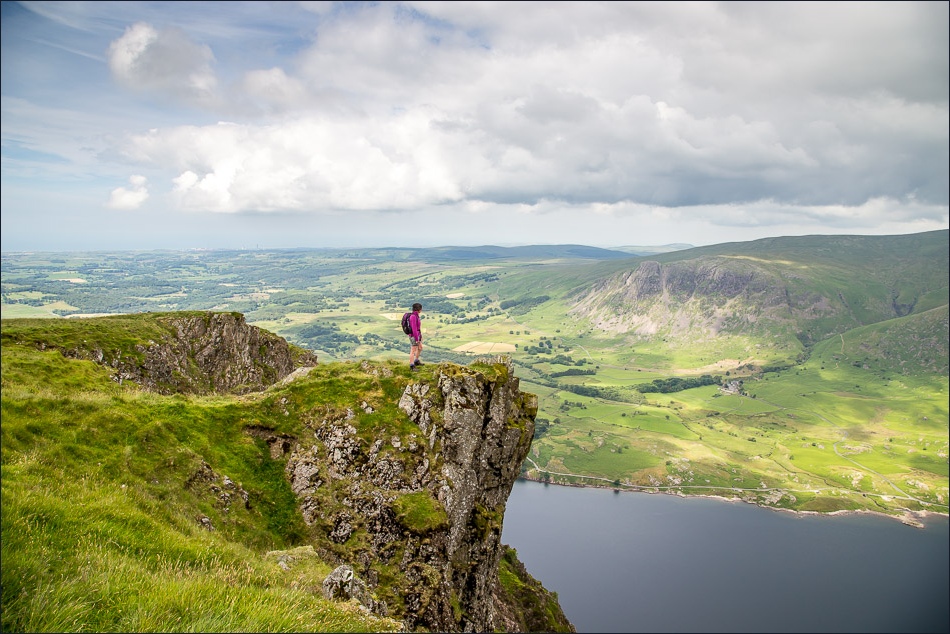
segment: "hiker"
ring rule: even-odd
[[[423,347],[422,343],[421,318],[422,305],[417,302],[412,305],[412,312],[408,319],[411,332],[409,335],[411,348],[409,358],[410,367],[413,371],[419,366],[423,365],[420,358]]]

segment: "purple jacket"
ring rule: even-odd
[[[409,323],[412,331],[412,337],[420,342],[422,340],[421,329],[421,321],[420,314],[414,310],[410,315],[409,319]]]

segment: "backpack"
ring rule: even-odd
[[[401,325],[404,333],[408,335],[412,335],[412,329],[410,324],[410,320],[409,320],[411,313],[408,312],[403,315],[401,322]]]

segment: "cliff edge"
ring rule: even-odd
[[[361,394],[354,394],[351,405],[300,413],[304,426],[313,432],[290,440],[255,428],[251,432],[284,449],[270,454],[286,460],[286,471],[315,545],[333,561],[352,567],[357,577],[365,580],[394,617],[403,620],[407,628],[440,631],[493,631],[496,627],[493,595],[503,552],[501,536],[506,503],[533,436],[537,397],[521,392],[509,358],[478,358],[468,367],[445,363],[414,374],[397,401],[401,417],[379,416],[376,407]],[[393,377],[392,369],[363,361],[359,370],[382,381]]]
[[[234,313],[161,313],[72,320],[3,320],[4,464],[26,464],[47,451],[58,475],[4,469],[4,526],[33,513],[33,499],[15,494],[21,478],[26,489],[56,491],[57,483],[86,482],[91,469],[105,498],[117,503],[114,491],[136,490],[135,496],[120,498],[128,510],[103,516],[76,513],[71,495],[62,498],[62,509],[75,525],[56,537],[64,552],[49,585],[76,576],[69,554],[88,545],[74,536],[130,513],[156,517],[127,535],[129,541],[150,546],[128,550],[122,521],[109,531],[110,539],[89,552],[152,552],[162,560],[161,544],[183,538],[207,548],[256,551],[271,543],[259,562],[237,563],[257,580],[246,589],[267,588],[286,573],[295,606],[302,588],[340,605],[340,618],[350,623],[354,600],[367,620],[406,631],[574,631],[555,598],[530,576],[501,538],[506,504],[533,437],[537,397],[521,391],[509,357],[482,357],[465,366],[448,363],[426,365],[414,373],[397,361],[316,363],[315,356],[247,323]],[[96,629],[137,629],[119,608],[114,614],[98,612]],[[42,630],[42,612],[13,610],[8,622]],[[16,579],[15,551],[4,530],[5,578]],[[202,557],[180,559],[185,570],[211,571]],[[222,610],[222,619],[237,618],[228,607],[211,601],[204,611]],[[144,525],[152,536],[139,535]]]

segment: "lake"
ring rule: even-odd
[[[946,516],[928,518],[923,529],[907,526],[895,519],[870,515],[815,516],[779,512],[739,502],[552,485],[520,480],[514,486],[504,519],[503,541],[516,549],[528,572],[557,594],[564,612],[580,632],[950,632],[950,525]]]

